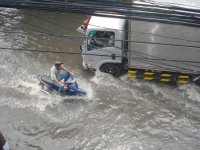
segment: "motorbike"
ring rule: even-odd
[[[58,91],[58,87],[54,85],[52,80],[51,80],[50,76],[44,75],[38,75],[37,77],[39,81],[39,85],[41,86],[41,90],[46,93],[55,94],[59,94],[63,96],[83,96],[87,94],[83,89],[79,88],[77,83],[73,75],[70,74],[66,72],[60,74],[60,81],[61,81],[65,84],[64,89],[59,92]]]

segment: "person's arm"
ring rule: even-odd
[[[59,81],[60,80],[54,79],[53,81],[58,83],[62,86],[64,86],[64,84]]]
[[[64,66],[62,66],[62,69],[67,72],[71,74],[72,75],[74,74],[72,73],[74,72],[70,71],[70,69]]]
[[[50,74],[51,72],[51,80],[58,83],[62,86],[64,86],[64,84],[59,81],[56,77],[55,70],[53,69],[52,68]]]

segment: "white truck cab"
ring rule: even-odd
[[[126,21],[125,19],[113,18],[102,17],[92,16],[90,19],[89,23],[86,30],[85,29],[85,34],[86,38],[81,46],[83,61],[83,65],[85,69],[92,69],[96,70],[100,69],[104,72],[110,73],[114,75],[115,76],[119,76],[121,75],[122,67],[122,63],[124,54],[123,49],[127,49],[125,46],[124,40],[126,35],[125,28]]]

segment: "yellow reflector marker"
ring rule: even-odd
[[[153,75],[155,73],[151,72],[146,72],[143,74],[148,75]]]
[[[128,76],[128,78],[136,78],[136,76],[130,76],[132,75]]]
[[[138,72],[136,71],[128,70],[128,73],[133,73],[134,74]]]
[[[170,82],[172,80],[168,79],[160,79],[161,82]]]
[[[180,80],[176,82],[179,82],[177,83],[183,84],[187,84],[189,82],[184,80]]]
[[[153,80],[155,78],[149,77],[145,77],[144,80]]]
[[[190,76],[179,76],[179,78],[186,79],[190,78],[188,77]]]
[[[173,75],[169,74],[162,74],[159,76],[166,77],[171,77]]]

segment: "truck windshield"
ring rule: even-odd
[[[101,48],[106,47],[110,47],[114,46],[114,42],[115,34],[114,32],[106,31],[90,31],[88,35],[88,39],[87,43],[88,47],[88,51]]]

